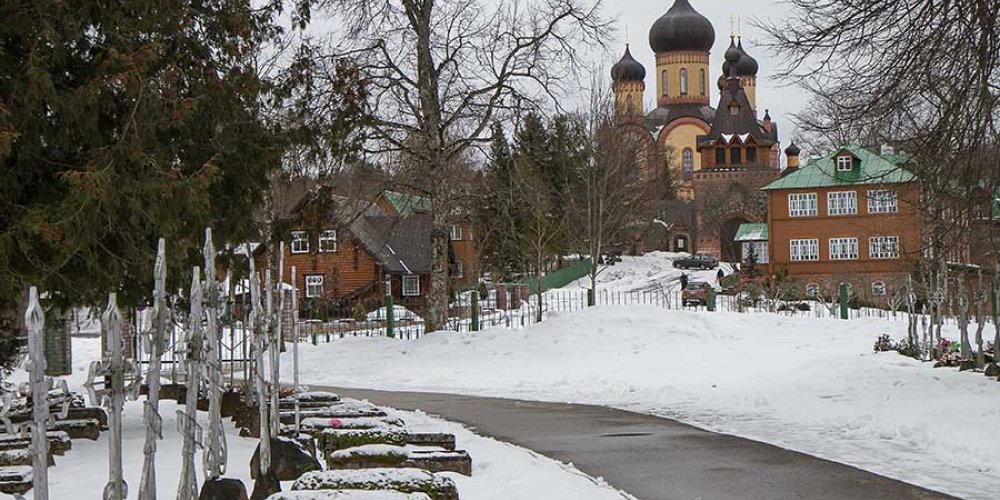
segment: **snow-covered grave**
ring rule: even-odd
[[[302,346],[300,376],[305,383],[374,389],[441,392],[546,401],[597,404],[669,417],[708,429],[768,442],[965,498],[996,498],[996,484],[1000,484],[1000,463],[995,459],[1000,443],[1000,383],[979,373],[961,373],[953,368],[932,369],[932,365],[893,353],[873,353],[873,341],[883,332],[897,339],[906,337],[906,323],[862,318],[848,321],[760,314],[713,313],[632,306],[595,308],[556,316],[520,331],[499,327],[476,333],[437,332],[404,344],[380,338],[349,340],[334,345]],[[956,339],[955,325],[945,325],[944,335]]]

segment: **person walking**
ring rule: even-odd
[[[689,281],[689,279],[686,273],[682,273],[679,280],[680,282],[681,288],[682,290],[686,288]]]

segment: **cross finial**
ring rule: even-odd
[[[736,17],[732,15],[729,16],[730,28],[730,36],[735,38],[736,34]]]

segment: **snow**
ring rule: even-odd
[[[278,493],[270,496],[267,500],[430,500],[430,497],[422,493],[406,493],[383,491],[341,490],[320,490],[318,491],[295,491]]]
[[[350,339],[334,344],[300,347],[301,378],[305,383],[376,389],[425,391],[603,405],[664,416],[713,430],[743,436],[829,459],[965,498],[993,498],[1000,471],[995,455],[999,448],[1000,384],[981,375],[940,368],[892,353],[873,353],[872,345],[877,336],[885,332],[898,339],[905,336],[906,323],[868,317],[848,321],[763,314],[711,313],[634,306],[594,308],[555,316],[519,331],[496,327],[473,335],[440,331],[406,344],[387,339]],[[614,280],[630,287],[646,281],[625,274]],[[954,338],[958,334],[950,324],[944,332]]]
[[[393,308],[393,319],[397,321],[401,320],[418,321],[422,321],[422,318],[415,313],[404,306],[394,305]],[[387,314],[387,308],[384,306],[370,312],[365,316],[368,321],[382,321],[386,320]]]
[[[682,274],[687,274],[691,281],[707,282],[717,286],[717,269],[703,271],[674,269],[673,264],[674,259],[688,256],[690,254],[658,251],[647,253],[641,256],[621,256],[622,261],[604,268],[597,277],[597,287],[599,291],[626,292],[659,291],[676,292],[680,290],[680,278]],[[590,288],[590,280],[587,276],[558,290],[578,290]],[[727,276],[733,273],[733,267],[727,263],[720,263],[720,267]]]
[[[473,477],[444,473],[457,484],[462,500],[491,500],[529,498],[588,500],[604,500],[628,498],[599,480],[591,478],[573,468],[518,447],[476,435],[460,425],[418,413],[389,410],[389,417],[370,421],[387,422],[403,419],[412,432],[449,432],[455,434],[458,449],[468,450],[473,457]],[[108,432],[104,431],[97,442],[77,438],[66,455],[55,457],[56,466],[49,468],[49,499],[99,498],[108,479]],[[182,438],[177,430],[177,413],[185,407],[170,400],[160,400],[160,414],[163,419],[163,439],[157,442],[157,490],[162,498],[173,498],[180,479]],[[124,476],[133,499],[140,485],[145,434],[141,401],[128,401],[123,412],[123,462]],[[240,479],[250,492],[253,484],[249,476],[249,462],[258,440],[239,436],[236,428],[226,418],[224,422],[228,449],[228,467],[224,477]],[[99,359],[100,342],[99,338],[73,338],[73,373],[67,378],[71,390],[80,392],[91,361]],[[298,500],[338,498],[354,500],[405,498],[415,500],[421,496],[397,497],[381,493],[374,496],[327,496],[289,495],[278,497]],[[203,483],[201,449],[194,455],[199,485]],[[13,380],[27,379],[22,369],[13,373]],[[207,412],[198,412],[198,423],[205,424]],[[363,475],[369,471],[343,471]],[[34,498],[30,490],[24,498]],[[540,496],[534,494],[539,491],[548,492]]]

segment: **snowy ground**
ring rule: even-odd
[[[620,262],[602,269],[597,280],[598,288],[611,291],[660,291],[675,292],[680,290],[680,275],[687,274],[691,281],[703,281],[716,285],[718,268],[706,271],[673,269],[673,260],[690,255],[688,253],[658,252],[647,253],[641,256],[622,256]],[[585,277],[568,285],[562,289],[586,289],[590,287],[589,277]],[[726,275],[732,274],[733,270],[729,263],[719,263]]]
[[[303,382],[364,388],[433,391],[551,401],[599,404],[665,416],[714,430],[765,441],[966,498],[994,498],[1000,471],[995,455],[1000,448],[1000,384],[979,374],[961,373],[951,368],[938,369],[894,353],[873,354],[871,345],[881,332],[902,338],[906,323],[874,319],[840,320],[668,310],[636,306],[595,308],[572,313],[558,313],[546,321],[523,330],[497,328],[474,334],[436,332],[410,343],[378,338],[352,339],[333,344],[301,347]]]
[[[445,421],[417,412],[396,412],[413,430],[431,432],[449,432],[455,434],[458,448],[468,450],[473,458],[473,476],[469,477],[456,474],[446,474],[455,481],[463,500],[526,499],[533,498],[595,500],[619,500],[632,498],[615,490],[599,479],[591,478],[574,468],[513,445],[476,435],[459,424]],[[74,440],[72,449],[63,456],[55,458],[57,465],[49,469],[50,499],[98,499],[108,479],[108,433],[103,431],[98,441]],[[163,439],[157,445],[157,490],[163,498],[174,498],[180,476],[182,439],[177,430],[177,411],[185,408],[171,401],[161,401],[160,413],[163,418]],[[125,478],[134,499],[141,477],[145,432],[140,402],[127,402],[123,422],[123,464]],[[226,476],[241,479],[250,491],[249,460],[257,444],[257,439],[241,438],[227,419],[226,423],[229,464]],[[80,391],[90,361],[99,358],[100,341],[95,338],[77,338],[73,340],[74,372],[67,378],[72,390]],[[195,458],[200,486],[203,480],[201,468],[202,458],[199,450]],[[26,374],[19,370],[12,376],[13,381],[25,380]],[[208,414],[199,411],[199,422],[204,422]],[[33,498],[30,491],[25,498]]]

